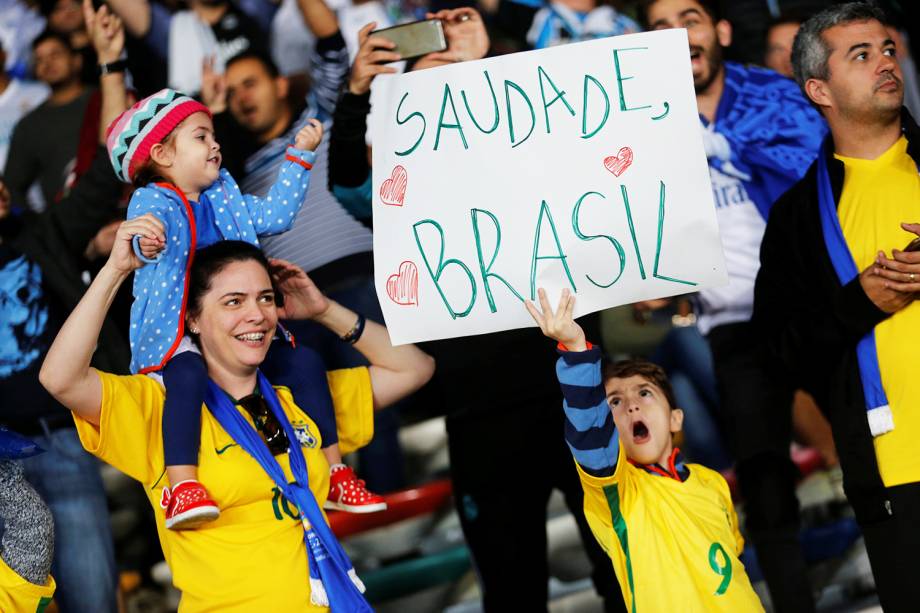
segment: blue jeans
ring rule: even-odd
[[[400,403],[376,412],[374,418],[374,437],[368,445],[358,451],[361,477],[372,491],[385,493],[403,488],[406,484],[403,468],[403,457],[398,438],[399,423],[398,414]],[[328,368],[333,369],[368,365],[367,359],[349,344],[343,342],[323,326],[309,321],[284,321],[285,325],[293,332],[299,343],[306,344],[320,352]],[[352,279],[330,289],[328,297],[373,321],[383,324],[383,317],[375,290],[373,277],[369,275]]]
[[[702,464],[715,470],[722,470],[731,466],[731,459],[726,449],[722,433],[716,421],[718,406],[718,394],[712,356],[708,343],[695,326],[672,328],[650,359],[665,369],[671,383],[678,406],[684,411],[684,452],[688,460]]]
[[[31,438],[47,451],[34,457],[22,460],[25,476],[50,509],[54,520],[54,557],[52,565],[52,574],[57,584],[55,599],[62,613],[108,613],[117,611],[116,596],[117,572],[105,493],[99,470],[99,461],[81,448],[75,427],[64,427]]]

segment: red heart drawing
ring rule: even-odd
[[[617,177],[621,176],[632,163],[633,159],[633,153],[630,147],[624,147],[619,150],[616,156],[609,156],[604,159],[604,165],[608,171],[612,173]]]
[[[387,294],[391,300],[397,304],[405,306],[414,305],[418,305],[418,270],[415,264],[411,261],[405,261],[400,264],[398,273],[389,276],[386,283],[386,288]]]
[[[389,179],[385,180],[381,185],[379,193],[382,201],[385,204],[395,206],[403,206],[405,194],[407,187],[407,173],[404,167],[397,165],[393,170]]]

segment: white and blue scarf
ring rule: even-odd
[[[311,602],[318,606],[328,606],[334,612],[371,612],[372,609],[363,596],[364,588],[349,559],[329,527],[309,487],[307,465],[293,428],[279,401],[274,389],[260,371],[258,377],[259,392],[282,427],[289,443],[288,455],[295,482],[288,483],[283,470],[255,429],[236,408],[226,393],[209,379],[205,404],[220,424],[239,446],[252,456],[281,490],[284,496],[298,507],[304,530],[304,539],[308,560]]]
[[[859,270],[847,244],[840,225],[827,165],[826,155],[822,153],[818,155],[817,170],[818,204],[824,240],[828,253],[840,283],[844,286],[858,276]],[[873,329],[860,339],[857,345],[857,361],[863,388],[870,431],[874,437],[892,431],[895,427],[891,410],[882,382],[874,331]]]

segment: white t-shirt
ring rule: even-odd
[[[729,282],[726,286],[701,290],[698,295],[698,327],[703,334],[707,334],[714,326],[749,320],[752,314],[754,286],[760,263],[759,254],[766,223],[746,191],[743,182],[710,166],[710,173],[717,216]]]
[[[44,83],[23,81],[16,79],[12,79],[7,87],[0,96],[0,169],[5,168],[12,133],[15,126],[21,118],[39,105],[48,97],[50,90]]]

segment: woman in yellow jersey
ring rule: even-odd
[[[299,268],[283,262],[273,261],[274,285],[267,262],[258,250],[237,242],[235,256],[216,258],[202,250],[196,254],[186,313],[188,328],[195,333],[215,392],[202,413],[199,472],[222,510],[219,519],[196,531],[166,531],[159,502],[165,485],[162,445],[163,387],[147,376],[117,376],[90,368],[90,361],[104,317],[120,284],[142,263],[134,256],[130,241],[136,234],[163,240],[164,228],[155,218],[144,216],[121,224],[110,258],[61,329],[46,358],[39,379],[60,402],[72,410],[82,442],[89,451],[141,482],[155,511],[160,541],[176,587],[183,593],[180,611],[321,611],[345,591],[359,599],[357,575],[341,565],[340,549],[319,511],[327,495],[329,469],[315,423],[294,403],[288,389],[266,387],[258,370],[274,334],[278,318],[312,318],[343,338],[359,336],[353,345],[368,358],[371,366],[329,372],[328,378],[343,454],[366,443],[373,434],[372,410],[386,406],[422,386],[433,373],[434,360],[413,346],[392,347],[386,329],[368,320],[361,331],[362,317],[325,298]],[[275,307],[279,290],[284,295],[283,307]],[[287,453],[279,452],[279,436]]]

